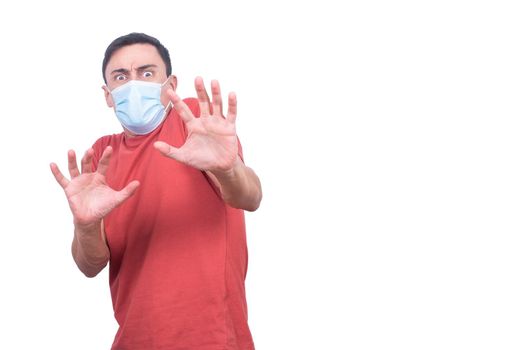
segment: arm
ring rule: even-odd
[[[219,189],[223,199],[227,204],[233,207],[250,211],[254,211],[259,207],[262,197],[261,183],[258,177],[252,169],[244,165],[241,159],[237,156],[235,163],[232,169],[228,171],[206,171],[206,173]]]
[[[71,249],[73,257],[79,269],[88,277],[94,277],[108,264],[110,254],[103,229],[103,218],[116,207],[132,195],[139,185],[138,181],[133,181],[120,191],[115,191],[107,185],[105,175],[108,168],[112,151],[111,147],[106,147],[101,157],[96,171],[92,171],[93,149],[88,150],[82,160],[81,173],[78,168],[74,151],[68,151],[68,166],[71,179],[69,180],[63,175],[55,163],[51,163],[50,168],[56,180],[64,190],[74,219],[74,235]]]
[[[163,155],[203,171],[219,189],[223,200],[230,206],[251,211],[255,210],[259,207],[262,196],[260,181],[254,171],[245,165],[239,156],[238,139],[236,133],[237,100],[234,93],[229,93],[227,119],[222,113],[222,102],[219,84],[215,79],[211,83],[211,89],[213,97],[212,106],[202,80],[199,76],[195,81],[195,87],[197,92],[200,110],[200,117],[196,118],[190,108],[170,89],[167,93],[175,109],[185,124],[188,131],[187,139],[182,147],[177,148],[158,140],[154,145]]]
[[[94,277],[106,266],[109,261],[110,255],[103,231],[103,221],[92,225],[85,225],[75,224],[73,241],[72,244],[72,252],[73,258],[77,265],[80,271],[84,273],[88,277]]]

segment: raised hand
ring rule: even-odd
[[[71,179],[69,180],[63,175],[55,163],[50,164],[51,170],[56,180],[63,189],[65,193],[74,218],[75,225],[88,225],[97,224],[112,210],[119,205],[133,194],[139,185],[139,181],[132,181],[123,189],[119,191],[115,191],[107,185],[105,175],[108,168],[112,151],[112,147],[107,147],[104,151],[98,165],[96,171],[92,171],[92,165],[93,149],[89,149],[84,156],[81,162],[81,173],[78,169],[75,152],[71,150],[68,153],[68,166]]]
[[[238,148],[235,123],[237,111],[237,102],[235,93],[230,93],[228,99],[228,111],[227,118],[222,115],[222,98],[219,83],[215,79],[211,83],[211,90],[213,99],[211,106],[202,78],[196,77],[195,83],[200,109],[200,118],[196,118],[188,107],[173,90],[166,91],[172,102],[173,106],[184,122],[188,131],[188,136],[184,144],[179,149],[161,141],[155,142],[154,146],[164,155],[203,171],[211,171],[226,172],[232,169],[237,158]]]

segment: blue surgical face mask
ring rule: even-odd
[[[165,117],[168,106],[164,107],[161,102],[160,98],[162,86],[166,83],[162,84],[137,80],[133,80],[112,90],[111,93],[115,106],[115,113],[122,126],[135,134],[142,135],[148,134],[154,130],[161,124]]]

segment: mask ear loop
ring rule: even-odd
[[[166,116],[168,112],[173,106],[173,105],[171,100],[170,99],[167,105],[164,109],[164,115]],[[166,83],[171,79],[171,76],[167,78],[166,81],[161,84],[161,88],[163,88]]]
[[[169,113],[167,112],[170,111],[173,106],[172,102],[170,100],[169,102],[165,108],[164,111],[165,114]]]

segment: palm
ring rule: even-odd
[[[108,186],[106,182],[105,175],[109,161],[111,152],[111,148],[107,148],[101,158],[99,166],[96,172],[91,172],[90,165],[92,153],[88,152],[82,161],[83,168],[82,175],[78,170],[76,163],[76,158],[73,151],[69,153],[69,169],[71,177],[70,181],[64,177],[55,164],[51,164],[51,169],[57,180],[64,190],[75,221],[80,224],[92,224],[98,222],[112,210],[130,196],[138,186],[138,182],[134,181],[129,184],[121,191],[116,191]]]
[[[202,170],[212,170],[216,169],[225,170],[232,166],[238,152],[238,148],[235,127],[222,118],[210,117],[194,118],[188,125],[188,137],[185,143],[180,149],[186,155],[185,162],[189,165]]]
[[[74,216],[79,222],[88,223],[99,221],[113,209],[119,203],[117,197],[117,192],[109,187],[105,181],[105,177],[97,173],[91,173],[89,174],[83,174],[73,179],[65,189],[66,196]]]
[[[238,148],[235,123],[236,117],[236,98],[232,93],[229,98],[229,107],[227,119],[222,114],[222,104],[218,82],[212,81],[213,105],[213,112],[210,111],[209,100],[201,79],[197,78],[195,83],[199,101],[201,114],[200,118],[196,118],[186,104],[173,92],[168,92],[174,107],[186,125],[188,136],[183,146],[178,149],[163,142],[154,143],[156,148],[165,155],[197,169],[213,171],[227,171],[233,167],[238,153]]]

